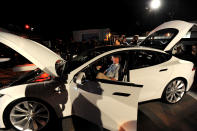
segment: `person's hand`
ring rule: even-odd
[[[101,66],[96,66],[96,69],[99,70],[103,67]]]
[[[116,81],[118,81],[114,78],[111,78],[111,80]]]

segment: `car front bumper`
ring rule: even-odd
[[[3,120],[3,115],[6,107],[7,107],[11,100],[11,97],[7,95],[4,95],[0,97],[0,128],[6,128],[4,123]]]

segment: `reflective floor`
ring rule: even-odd
[[[139,112],[138,122],[138,131],[142,131],[146,130],[153,131],[157,130],[162,131],[170,130],[177,131],[196,131],[197,129],[197,125],[196,127],[197,121],[197,101],[192,95],[191,97],[190,93],[186,95],[182,101],[176,104],[168,104],[162,103],[159,101],[153,101],[148,103],[140,104],[139,107],[139,111],[141,114],[141,116]]]

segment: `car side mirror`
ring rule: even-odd
[[[80,72],[75,78],[75,80],[74,78],[75,83],[82,85],[85,81],[85,77],[86,77],[84,72]]]

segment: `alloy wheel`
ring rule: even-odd
[[[11,123],[16,129],[26,131],[34,131],[41,130],[43,128],[48,124],[49,120],[49,111],[46,106],[40,103],[33,101],[24,101],[19,103],[13,107],[10,113],[10,121]]]
[[[185,88],[185,83],[181,80],[177,80],[179,79],[172,81],[167,87],[165,94],[166,100],[170,103],[176,103],[181,100],[185,92],[186,86]]]

